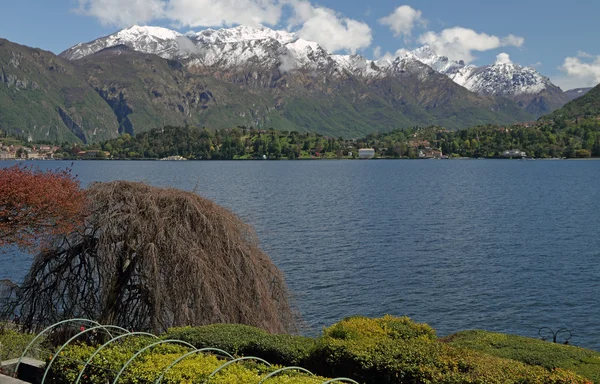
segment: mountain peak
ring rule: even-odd
[[[427,44],[423,46],[412,51],[411,52],[413,55],[419,58],[430,58],[434,56],[438,56],[439,57],[430,45]]]
[[[284,44],[291,42],[299,38],[297,35],[286,31],[276,30],[260,25],[256,27],[245,26],[241,25],[233,28],[222,28],[217,30],[209,29],[194,33],[187,34],[189,38],[211,42],[224,42],[222,43],[246,41],[272,39]]]
[[[142,26],[134,25],[130,27],[123,29],[115,34],[110,36],[122,39],[134,38],[138,38],[142,36],[149,36],[160,39],[165,40],[173,40],[183,35],[180,33],[166,28],[153,26]]]

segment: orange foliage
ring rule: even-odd
[[[65,235],[73,231],[81,222],[85,205],[85,193],[81,188],[78,180],[67,170],[54,170],[44,171],[31,167],[12,166],[14,167],[0,169],[0,247],[14,245],[27,250],[34,250],[46,240],[59,235]]]

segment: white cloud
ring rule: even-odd
[[[394,61],[397,57],[402,56],[410,51],[404,48],[400,48],[402,49],[398,49],[395,53],[387,52],[380,58],[382,59],[386,59],[390,61]]]
[[[247,25],[251,26],[262,25],[276,26],[282,22],[284,8],[290,9],[291,18],[287,21],[290,28],[297,29],[299,36],[307,40],[316,41],[327,50],[331,52],[346,50],[354,53],[358,50],[369,47],[372,40],[372,30],[366,23],[345,17],[331,9],[313,5],[309,0],[78,0],[79,6],[76,12],[97,18],[102,24],[120,27],[125,27],[135,24],[144,24],[160,19],[169,21],[181,28],[186,27],[215,27],[239,25]]]
[[[306,40],[318,42],[323,48],[330,52],[345,50],[355,53],[357,50],[370,47],[372,39],[372,32],[370,27],[366,23],[344,17],[333,10],[325,7],[316,7],[307,1],[300,0],[290,2],[294,10],[294,15],[290,20],[290,28],[297,26],[301,26],[297,32],[299,36]]]
[[[506,53],[501,53],[497,55],[496,59],[496,63],[499,64],[512,64],[512,62],[509,55]]]
[[[552,80],[558,85],[565,90],[584,87],[592,87],[598,85],[600,82],[600,55],[596,56],[586,54],[582,56],[580,51],[577,57],[569,57],[565,58],[563,65],[558,68],[565,74],[556,78]]]
[[[379,23],[390,27],[396,37],[403,35],[410,36],[416,24],[425,25],[425,21],[422,17],[422,12],[407,5],[401,5],[393,13],[383,18],[379,19]]]
[[[140,23],[146,23],[158,18],[162,18],[164,15],[165,2],[161,0],[78,0],[79,8],[75,9],[75,12],[96,18],[104,25],[124,27]]]
[[[419,37],[419,42],[423,44],[428,44],[439,55],[446,56],[454,60],[464,60],[467,64],[475,59],[472,51],[485,51],[508,46],[521,47],[524,43],[524,38],[513,35],[509,35],[505,37],[500,37],[483,33],[478,33],[471,29],[460,27],[454,27],[442,30],[440,33],[429,31]]]
[[[373,49],[373,55],[374,59],[379,59],[382,55],[382,48],[379,46],[378,46]]]
[[[279,70],[282,74],[283,73],[294,71],[297,67],[297,61],[292,57],[288,55],[281,55],[280,57],[279,55],[280,63]]]
[[[281,17],[282,11],[282,5],[275,0],[170,0],[165,7],[165,11],[166,17],[172,20],[180,26],[196,27],[203,26],[229,26],[239,24],[252,26],[256,26],[261,24],[274,25],[278,23]]]
[[[582,51],[578,51],[577,56],[581,58],[593,58],[594,56],[586,52]]]

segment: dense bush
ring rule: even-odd
[[[478,332],[467,332],[439,340],[429,325],[413,323],[410,319],[387,316],[377,319],[358,317],[348,318],[324,330],[322,336],[314,339],[287,335],[272,335],[262,330],[244,325],[213,325],[194,328],[188,327],[170,329],[162,338],[186,340],[198,348],[207,347],[220,348],[236,355],[256,356],[281,366],[300,365],[324,377],[349,377],[361,383],[384,383],[501,384],[511,383],[528,384],[588,384],[592,381],[574,374],[571,370],[593,379],[589,369],[597,363],[599,354],[591,351],[512,336]],[[85,371],[84,383],[103,383],[110,381],[134,352],[149,344],[151,339],[128,339],[103,351]],[[154,381],[168,364],[189,350],[177,345],[161,345],[138,357],[126,371],[122,383],[140,384]],[[224,361],[212,355],[193,355],[184,360],[165,376],[165,383],[188,383],[202,381]],[[65,384],[73,382],[82,364],[94,351],[93,347],[80,345],[67,348],[51,367],[52,383]],[[232,365],[211,379],[210,383],[255,383],[277,368],[249,362]],[[326,379],[309,377],[299,373],[288,373],[273,379],[270,383],[321,383]]]
[[[245,325],[229,324],[216,324],[200,327],[183,327],[170,329],[164,336],[166,338],[186,341],[199,348],[210,347],[222,349],[233,354],[248,356],[258,356],[274,364],[304,366],[316,344],[316,340],[312,338],[288,335],[272,335],[260,329]]]
[[[0,361],[8,360],[20,357],[22,353],[30,342],[31,342],[36,335],[27,333],[21,333],[14,330],[4,328],[4,330],[0,324]],[[46,355],[47,353],[43,348],[44,339],[42,338],[32,346],[26,356],[38,358]]]
[[[237,325],[216,325],[194,328],[189,327],[172,329],[165,337],[182,339],[200,347],[216,347],[242,355],[253,355],[284,365],[301,365],[320,375],[333,377],[346,376],[365,383],[583,383],[587,382],[568,371],[547,369],[484,354],[467,349],[457,348],[438,341],[434,329],[425,324],[418,324],[405,317],[401,318],[387,316],[377,319],[358,317],[348,318],[324,330],[322,337],[315,339],[270,334],[252,327]]]
[[[586,383],[587,381],[570,372],[559,370],[551,371],[541,367],[527,365],[520,362],[490,356],[465,349],[455,348],[440,342],[436,338],[433,329],[426,325],[412,323],[408,318],[395,318],[387,316],[381,319],[351,318],[334,325],[326,330],[313,354],[309,368],[323,375],[340,376],[342,372],[358,381],[368,383],[554,383]]]
[[[152,349],[152,351],[141,355],[130,364],[121,376],[118,382],[132,384],[153,383],[168,365],[189,350],[183,347],[172,345],[161,345]],[[107,348],[95,357],[91,364],[84,372],[82,383],[97,384],[111,382],[127,360],[138,350],[149,343],[149,340],[129,340],[121,344]],[[188,357],[167,372],[162,382],[166,384],[172,384],[202,382],[207,379],[209,375],[227,361],[210,354],[197,354]],[[54,362],[49,373],[50,383],[59,384],[72,384],[76,379],[83,364],[91,355],[96,348],[85,345],[74,345],[66,348]],[[257,384],[262,378],[280,367],[276,366],[272,367],[248,361],[231,364],[207,381],[212,384],[228,384],[233,383],[246,384]],[[327,379],[293,371],[286,371],[264,382],[268,384],[314,384],[321,383]]]
[[[543,366],[548,369],[560,368],[571,370],[600,384],[600,353],[594,351],[572,346],[552,343],[541,340],[513,335],[509,335],[478,330],[460,332],[443,339],[454,347],[466,348],[495,356],[519,361],[527,364]]]

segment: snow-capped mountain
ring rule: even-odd
[[[388,74],[392,61],[371,61],[359,55],[331,55],[317,43],[304,40],[294,33],[285,31],[278,31],[263,27],[248,27],[242,26],[217,30],[209,29],[195,33],[182,34],[165,28],[133,26],[106,37],[87,43],[79,44],[60,54],[71,60],[76,60],[112,46],[125,45],[139,52],[154,54],[167,59],[185,60],[188,66],[231,68],[250,65],[269,69],[278,68],[284,72],[296,69],[339,71],[346,70],[355,75],[371,77],[380,77]],[[494,64],[482,67],[478,67],[437,55],[431,47],[426,46],[401,55],[401,61],[416,60],[449,77],[458,84],[476,93],[493,96],[507,96],[512,97],[524,94],[534,95],[548,88],[556,91],[557,87],[533,68],[513,64],[507,57],[502,57]]]
[[[539,116],[563,105],[568,101],[568,96],[533,68],[513,64],[505,54],[499,55],[497,62],[491,65],[478,67],[437,55],[431,47],[427,46],[402,54],[394,60],[385,59],[371,60],[359,55],[345,55],[331,54],[317,43],[305,40],[293,32],[273,30],[265,27],[253,27],[239,26],[234,28],[210,29],[185,34],[159,27],[133,26],[108,36],[86,43],[79,44],[63,52],[61,56],[70,60],[77,60],[114,46],[126,46],[138,52],[156,55],[166,59],[180,61],[195,72],[215,74],[222,77],[223,71],[229,71],[231,77],[240,79],[234,72],[245,72],[256,78],[262,77],[261,84],[266,85],[281,74],[296,71],[321,76],[343,79],[351,76],[368,81],[390,77],[404,78],[407,70],[417,79],[424,81],[436,75],[444,75],[457,84],[479,95],[508,97],[517,102],[519,106],[535,116]]]
[[[182,60],[189,66],[216,67],[229,69],[247,65],[258,66],[266,69],[277,68],[287,71],[301,68],[315,70],[336,64],[325,50],[316,43],[299,38],[296,34],[284,31],[277,31],[264,27],[255,28],[242,26],[217,30],[209,29],[196,33],[183,34],[163,28],[134,26],[88,43],[79,44],[63,52],[61,56],[71,60],[76,60],[116,45],[125,45],[139,52],[154,54],[166,59]]]
[[[121,45],[125,45],[137,51],[154,54],[166,58],[173,59],[179,56],[180,52],[185,52],[180,45],[185,45],[182,34],[165,28],[146,26],[133,26],[133,27],[122,30],[112,35],[101,38],[88,43],[80,43],[72,47],[59,55],[70,60],[76,60],[90,55],[107,48]]]
[[[215,69],[230,69],[248,67],[269,70],[277,69],[282,72],[301,70],[317,71],[335,75],[349,74],[362,77],[379,78],[395,74],[399,69],[389,60],[369,60],[359,55],[337,55],[329,53],[317,43],[305,40],[293,33],[285,31],[277,31],[264,27],[250,27],[242,26],[217,30],[209,29],[194,33],[182,34],[165,28],[133,26],[106,37],[101,38],[88,43],[81,43],[63,52],[60,56],[72,60],[77,60],[111,47],[126,46],[138,52],[157,55],[163,58],[182,61],[189,67]],[[408,57],[402,57],[399,62],[419,61]]]
[[[420,61],[441,73],[446,75],[460,85],[472,91],[480,94],[498,96],[518,96],[524,94],[537,94],[545,89],[557,88],[548,78],[540,74],[536,69],[512,63],[507,54],[500,54],[494,64],[480,67],[468,65],[461,61],[454,61],[444,56],[438,56],[430,46],[423,47],[406,53],[403,55]]]
[[[569,100],[569,96],[547,78],[539,73],[535,68],[523,66],[513,63],[507,54],[499,54],[494,64],[479,67],[466,64],[462,61],[454,61],[444,56],[437,55],[431,47],[426,46],[403,54],[404,57],[418,60],[442,74],[447,76],[455,82],[471,91],[481,95],[507,97],[516,101],[520,106],[536,116],[540,116],[562,106]]]

